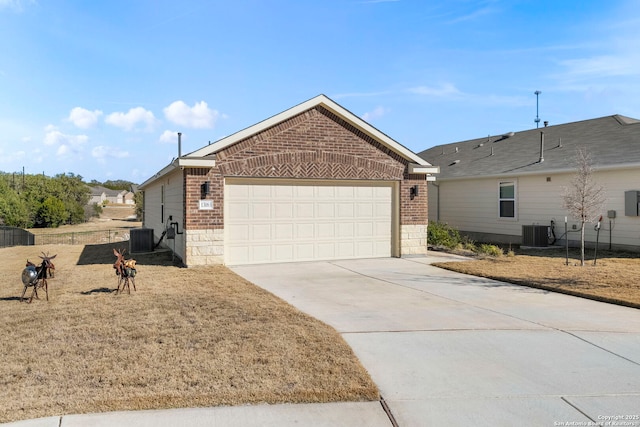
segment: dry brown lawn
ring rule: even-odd
[[[600,251],[596,264],[593,266],[593,251],[589,251],[584,267],[580,266],[579,253],[575,250],[570,250],[568,266],[566,262],[566,252],[561,249],[550,249],[546,250],[531,250],[521,251],[514,256],[478,259],[466,262],[452,262],[438,263],[434,265],[454,271],[567,294],[634,307],[640,309],[640,254]]]
[[[182,407],[195,407],[257,403],[354,401],[379,399],[378,389],[349,347],[334,329],[306,315],[269,293],[244,280],[222,266],[185,269],[173,265],[169,251],[134,256],[138,262],[137,293],[115,295],[116,276],[111,264],[116,261],[111,248],[122,247],[122,243],[81,246],[58,245],[2,248],[0,255],[0,422],[74,413]],[[56,276],[49,280],[49,303],[42,297],[30,304],[18,302],[23,289],[20,275],[27,259],[38,261],[40,252],[55,254]]]

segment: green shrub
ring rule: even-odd
[[[458,231],[445,223],[434,222],[429,222],[427,236],[427,240],[430,245],[441,246],[451,249],[458,247],[462,241],[461,237]]]
[[[499,247],[495,245],[487,244],[481,244],[478,248],[478,253],[495,257],[499,257],[503,255],[505,255],[504,254],[503,250]]]

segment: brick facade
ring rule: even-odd
[[[224,263],[224,177],[277,178],[331,180],[370,180],[399,182],[400,240],[400,254],[424,253],[426,249],[427,203],[427,184],[425,175],[408,174],[408,161],[397,153],[351,125],[339,116],[321,106],[316,106],[252,136],[246,138],[215,153],[215,165],[212,169],[204,168],[186,168],[182,174],[185,200],[184,209],[185,253],[187,265]],[[199,210],[199,203],[202,198],[213,201],[213,210]],[[419,195],[411,200],[410,191],[411,186],[417,186]],[[201,185],[209,181],[209,194],[202,194]]]
[[[289,119],[258,134],[243,140],[216,153],[216,165],[212,170],[194,168],[185,170],[185,230],[224,229],[223,206],[224,200],[224,177],[255,177],[276,178],[390,180],[400,182],[400,224],[427,224],[427,190],[425,175],[408,175],[407,160],[349,124],[338,116],[321,107],[316,107]],[[206,181],[210,181],[210,194],[205,197],[214,201],[214,210],[198,211],[198,203],[201,198],[200,185]],[[410,186],[419,186],[419,196],[411,200],[409,196]]]

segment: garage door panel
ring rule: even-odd
[[[295,204],[295,214],[296,218],[301,219],[312,219],[314,216],[314,204],[309,202],[301,202]]]
[[[246,219],[250,218],[250,208],[248,203],[244,202],[235,202],[228,207],[228,211],[230,216],[231,217],[239,219]]]
[[[295,235],[297,239],[313,239],[314,235],[315,235],[314,231],[315,227],[313,223],[299,223],[295,225],[296,229],[296,233]]]
[[[355,210],[353,202],[343,202],[337,204],[337,218],[340,219],[353,219],[355,216]]]
[[[340,223],[338,224],[337,225],[338,231],[338,235],[342,238],[346,238],[350,239],[354,237],[355,235],[355,228],[353,223]]]
[[[338,199],[349,200],[353,200],[355,196],[356,196],[354,187],[339,187],[337,190],[336,198]]]
[[[316,236],[319,239],[332,239],[336,236],[335,231],[335,223],[320,223],[315,226],[317,231]]]
[[[279,183],[257,180],[243,184],[237,179],[226,184],[225,201],[225,263],[235,265],[240,264],[375,257],[391,257],[392,225],[392,183],[367,184],[350,182],[330,183],[325,182]]]
[[[274,188],[273,195],[280,200],[288,199],[289,200],[293,200],[294,196],[294,188],[291,186],[279,186]]]
[[[358,253],[362,255],[364,257],[373,257],[374,255],[374,246],[373,242],[361,241],[360,241],[356,243],[357,245],[357,249]]]
[[[250,236],[250,225],[246,225],[242,224],[243,225],[230,225],[229,228],[229,233],[234,236],[238,240],[246,241],[249,240]]]
[[[293,222],[288,224],[278,224],[274,225],[275,232],[273,235],[273,239],[277,241],[283,241],[281,240],[292,241],[294,238],[294,226]]]
[[[374,231],[375,227],[373,222],[369,222],[367,223],[358,223],[356,227],[356,237],[363,239],[367,239],[367,241],[375,237]]]
[[[264,202],[254,202],[250,205],[251,207],[249,210],[251,214],[250,219],[255,220],[262,220],[260,219],[270,220],[272,217],[272,213],[271,204]]]
[[[327,242],[323,243],[318,243],[317,248],[316,259],[335,259],[336,255],[334,246],[335,246],[333,242]]]
[[[270,186],[256,185],[257,186],[251,185],[245,185],[248,189],[248,197],[256,199],[256,198],[260,198],[269,199],[272,194],[272,189]]]
[[[340,256],[340,257],[347,258],[351,258],[356,254],[355,249],[355,244],[351,241],[347,242],[337,242],[338,252]]]
[[[332,199],[336,199],[337,195],[336,192],[336,188],[332,186],[318,186],[320,187],[315,187],[316,189],[313,196],[314,198],[318,198]]]
[[[276,244],[275,247],[275,262],[285,262],[293,258],[294,250],[294,244]]]
[[[362,218],[372,218],[373,216],[374,211],[374,207],[370,202],[368,203],[360,202],[362,203],[358,203],[356,209],[357,213],[357,217]]]
[[[355,197],[360,199],[361,198],[366,198],[370,199],[374,197],[374,188],[372,187],[357,187],[355,190]]]
[[[262,240],[266,240],[268,241],[272,239],[271,226],[270,224],[255,224],[250,227],[250,232],[247,240],[257,241]]]
[[[304,261],[311,260],[315,259],[314,252],[314,244],[310,243],[306,244],[295,244],[295,252],[298,256],[299,260]]]
[[[316,218],[327,218],[331,219],[335,218],[335,203],[318,203],[317,206]]]
[[[250,257],[257,263],[266,263],[271,262],[272,256],[272,250],[271,245],[266,245],[254,244],[249,251]]]

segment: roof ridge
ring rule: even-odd
[[[618,114],[616,114],[612,116],[622,125],[628,125],[640,123],[640,120],[630,117]]]

